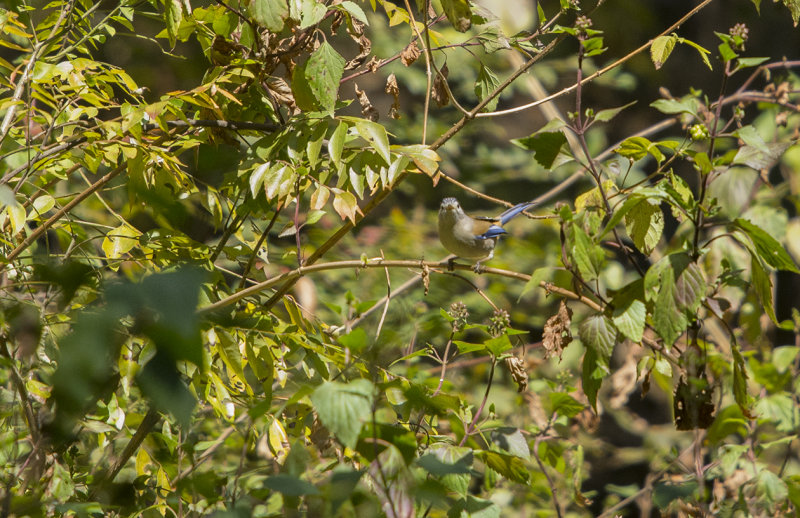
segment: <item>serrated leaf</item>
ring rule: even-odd
[[[481,62],[478,76],[474,90],[476,95],[481,102],[501,84],[499,80],[492,70],[484,66]],[[491,112],[495,110],[499,100],[499,96],[496,96],[481,110],[487,112]]]
[[[509,480],[523,484],[527,483],[531,475],[526,468],[523,460],[519,457],[508,454],[484,450],[476,452],[476,456],[485,462],[492,469]]]
[[[344,70],[345,60],[326,40],[311,55],[304,65],[303,75],[310,91],[321,110],[332,113],[338,96],[339,84]],[[293,78],[293,91],[296,82]]]
[[[549,405],[547,409],[550,414],[556,413],[563,416],[570,418],[574,417],[584,410],[585,406],[568,394],[560,392],[553,392],[548,395],[549,399]]]
[[[327,7],[316,0],[303,0],[301,11],[302,15],[300,25],[300,29],[305,29],[317,24],[324,18],[327,11]]]
[[[614,307],[612,319],[616,327],[620,332],[624,336],[633,342],[637,343],[641,342],[644,332],[646,317],[646,306],[640,297],[643,297],[642,281],[639,280],[626,287],[615,296],[612,302]]]
[[[664,64],[674,48],[677,39],[673,34],[668,36],[658,36],[653,42],[650,49],[650,54],[656,70],[660,69],[663,64]]]
[[[658,99],[650,104],[650,106],[665,114],[675,115],[674,114],[686,113],[697,116],[697,109],[696,105],[697,103],[695,99],[684,100],[676,99]]]
[[[573,245],[571,249],[571,254],[584,280],[588,281],[596,279],[602,265],[604,257],[604,252],[600,247],[596,246],[584,231],[578,224],[572,224]]]
[[[582,364],[582,388],[593,409],[597,412],[597,394],[601,386],[603,378],[607,376],[609,372],[607,361],[601,362],[598,353],[592,348],[587,347],[584,356]]]
[[[249,11],[255,21],[269,30],[274,33],[278,33],[283,29],[284,21],[289,15],[288,5],[286,0],[250,0]]]
[[[646,272],[644,282],[645,296],[650,300],[654,300],[653,327],[664,340],[666,345],[671,346],[675,341],[688,327],[690,320],[694,320],[697,311],[705,296],[706,284],[702,269],[685,253],[680,252],[671,254],[663,258]]]
[[[541,166],[548,169],[551,168],[562,147],[566,144],[567,140],[565,136],[562,132],[551,132],[541,131],[524,138],[511,140],[522,148],[534,151],[534,157]]]
[[[349,0],[345,0],[340,4],[337,7],[342,9],[349,13],[351,16],[365,25],[369,26],[369,23],[365,13],[359,5],[354,2]]]
[[[760,260],[755,255],[751,257],[751,283],[758,298],[765,312],[774,323],[778,324],[774,308],[772,282],[769,274],[762,265]]]
[[[733,223],[747,234],[752,241],[761,259],[774,268],[789,271],[796,273],[800,273],[794,261],[788,253],[780,243],[768,233],[748,220],[737,218]]]
[[[367,379],[358,379],[348,383],[332,382],[326,382],[319,386],[310,397],[312,403],[323,424],[345,446],[351,449],[355,448],[362,425],[371,418],[374,387]]]
[[[616,338],[617,332],[611,320],[603,314],[597,313],[586,318],[581,324],[579,328],[579,337],[581,341],[586,347],[594,350],[598,354],[598,359],[606,364],[610,358],[616,343]]]
[[[648,154],[653,156],[659,163],[663,161],[665,157],[658,147],[646,138],[637,136],[625,139],[615,151],[625,157],[632,161],[637,161],[645,158]]]
[[[387,166],[392,163],[387,131],[381,124],[366,120],[359,120],[356,124],[356,129],[360,136],[369,142],[376,151],[384,160]]]
[[[635,246],[645,255],[649,255],[658,243],[661,237],[664,227],[664,217],[658,201],[643,199],[641,202],[632,207],[625,217],[625,221],[626,231],[633,241]]]

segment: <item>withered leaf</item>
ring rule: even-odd
[[[558,312],[549,318],[544,326],[543,339],[542,343],[545,350],[545,358],[549,358],[556,353],[561,360],[563,350],[573,339],[570,329],[572,312],[563,299],[561,300]]]
[[[524,366],[524,362],[519,358],[515,356],[511,356],[505,359],[505,364],[509,371],[517,387],[518,392],[522,393],[528,388],[528,375]]]
[[[359,45],[360,50],[358,55],[357,55],[346,63],[345,70],[348,70],[356,68],[364,62],[371,52],[371,42],[366,36],[362,35],[356,39]]]
[[[379,114],[370,101],[368,97],[364,91],[360,89],[356,83],[354,83],[355,91],[362,109],[362,115],[369,120],[373,122],[377,121],[379,117]]]
[[[400,58],[403,64],[407,67],[414,63],[418,58],[420,56],[421,52],[417,45],[416,41],[412,41],[401,53]]]
[[[399,119],[400,115],[399,92],[399,88],[395,74],[391,74],[387,79],[385,89],[385,93],[393,96],[393,103],[389,111],[389,116],[394,119]]]
[[[707,380],[693,377],[688,380],[682,376],[675,391],[673,403],[676,429],[681,430],[707,429],[714,420],[713,388],[709,386]]]
[[[435,76],[431,93],[432,97],[439,107],[447,106],[450,102],[450,97],[446,80],[449,71],[448,70],[447,65],[444,65],[439,73]]]

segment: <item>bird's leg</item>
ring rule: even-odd
[[[452,257],[447,261],[448,267],[448,271],[452,272],[454,269],[455,261],[456,257]]]
[[[484,271],[484,267],[481,263],[492,259],[494,250],[491,250],[489,254],[489,255],[484,258],[478,260],[473,266],[473,271],[478,274],[480,274]]]

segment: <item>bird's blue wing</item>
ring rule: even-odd
[[[503,234],[507,233],[503,228],[497,225],[491,225],[487,230],[487,231],[482,234],[475,236],[478,239],[488,239],[497,237]]]

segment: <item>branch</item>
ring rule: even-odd
[[[160,417],[159,413],[151,407],[139,425],[136,431],[119,456],[109,470],[96,486],[91,490],[88,500],[92,501],[99,491],[104,488],[107,484],[111,483],[122,468],[138,449],[146,437],[158,421]]]
[[[476,117],[492,117],[506,115],[526,110],[558,98],[576,90],[579,85],[585,84],[603,75],[648,49],[654,43],[654,38],[633,51],[607,66],[588,76],[582,79],[580,83],[574,84],[560,91],[542,99],[518,107],[487,113],[481,113],[476,115]],[[713,1],[711,0],[705,0],[698,5],[676,22],[656,37],[667,35],[673,32],[694,15]]]
[[[0,271],[4,270],[6,266],[18,256],[42,235],[60,219],[81,202],[100,189],[112,179],[127,169],[127,163],[122,163],[79,194],[64,206],[51,217],[34,230],[13,250],[9,253],[0,265]]]
[[[321,271],[341,269],[376,268],[427,268],[433,271],[441,271],[449,267],[448,261],[398,260],[385,260],[378,257],[364,260],[349,260],[301,266],[295,269],[281,274],[239,291],[207,306],[201,307],[196,312],[201,315],[209,313],[233,304],[249,296],[255,295],[280,283],[292,283],[304,275]],[[593,300],[542,280],[538,285],[549,292],[558,294],[572,300],[578,301],[597,311],[602,311],[602,307]],[[494,274],[527,282],[531,279],[530,275],[508,270],[487,267],[482,270],[482,274]],[[454,263],[452,269],[468,271],[472,271],[472,265]]]

